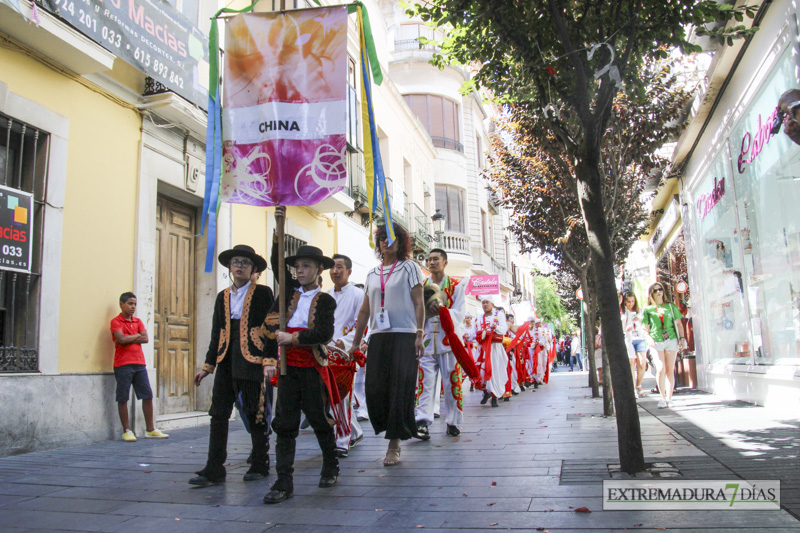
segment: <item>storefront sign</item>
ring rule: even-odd
[[[7,187],[0,186],[0,270],[8,270],[12,271],[30,273],[31,269],[31,241],[33,229],[33,198],[31,194]]]
[[[199,75],[198,68],[201,63],[208,63],[208,39],[168,3],[163,0],[43,0],[44,7],[68,22],[86,36],[170,89],[198,106],[207,107],[207,92],[204,77]]]
[[[477,275],[469,278],[465,291],[466,295],[473,295],[477,296],[484,295],[492,295],[500,293],[499,286],[499,275]]]
[[[657,252],[670,233],[680,217],[679,205],[677,201],[674,200],[669,203],[669,205],[656,226],[651,241],[654,252]]]
[[[703,220],[725,194],[725,178],[723,177],[718,180],[715,176],[714,179],[714,183],[711,193],[701,194],[697,202],[697,208],[701,220]]]
[[[762,115],[759,113],[757,121],[757,126],[754,135],[749,131],[745,131],[741,142],[737,168],[740,175],[746,171],[744,164],[753,162],[772,138],[771,128],[778,114],[778,109],[776,106],[766,121],[762,125]]]

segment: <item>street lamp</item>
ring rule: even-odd
[[[435,236],[437,244],[441,247],[441,241],[444,230],[445,215],[439,211],[441,210],[436,208],[436,213],[431,217],[432,219]]]

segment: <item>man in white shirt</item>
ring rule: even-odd
[[[576,331],[573,335],[571,343],[570,372],[572,372],[575,361],[577,360],[577,362],[581,371],[583,370],[582,357],[583,350],[581,344],[581,335],[580,331]]]
[[[350,349],[353,340],[358,314],[364,299],[364,291],[354,286],[349,280],[352,270],[352,261],[348,256],[340,254],[333,255],[334,264],[330,271],[330,278],[335,286],[327,291],[336,301],[336,308],[334,318],[334,335],[329,345],[346,352]],[[337,384],[341,375],[350,386],[343,390],[340,385],[341,407],[347,415],[350,423],[345,427],[336,426],[336,448],[337,454],[341,459],[348,456],[350,447],[358,443],[364,436],[363,431],[351,408],[353,387],[352,387],[356,366],[349,360],[340,360],[338,351],[334,351],[338,357],[329,356],[331,367],[337,379]]]
[[[437,379],[440,372],[444,389],[444,403],[447,434],[454,437],[460,434],[459,426],[463,421],[462,375],[439,319],[440,302],[435,301],[428,307],[423,339],[424,355],[420,360],[419,369],[418,403],[415,412],[417,427],[417,437],[423,440],[430,439],[428,427],[434,422],[434,400],[439,394]],[[439,249],[434,249],[429,252],[427,263],[431,276],[424,281],[423,288],[428,284],[436,284],[445,293],[447,300],[445,306],[449,309],[453,324],[460,330],[465,310],[465,285],[460,278],[455,278],[445,275],[445,269],[448,263],[446,251]],[[461,332],[456,330],[456,335],[460,338]]]

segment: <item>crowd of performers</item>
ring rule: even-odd
[[[517,325],[514,315],[505,313],[504,309],[496,305],[496,297],[484,296],[481,303],[482,311],[477,318],[467,314],[464,335],[464,343],[474,358],[480,369],[480,377],[472,383],[471,389],[478,389],[484,393],[480,403],[485,404],[491,400],[491,407],[499,407],[499,400],[510,401],[512,397],[528,389],[537,389],[540,385],[548,383],[550,368],[556,356],[556,343],[553,335],[539,317]]]
[[[519,325],[490,296],[484,297],[478,318],[465,311],[465,280],[447,275],[447,255],[442,249],[432,249],[426,262],[430,276],[424,279],[420,268],[410,257],[412,249],[407,231],[395,224],[395,241],[389,246],[385,227],[380,226],[375,235],[378,266],[369,272],[363,289],[351,283],[352,261],[345,255],[324,256],[319,247],[303,246],[285,261],[285,290],[276,297],[268,287],[256,283],[259,273],[266,269],[266,261],[247,245],[238,245],[219,254],[219,264],[229,269],[232,285],[218,294],[213,313],[211,341],[202,370],[194,377],[197,385],[214,373],[209,444],[206,464],[189,483],[200,486],[225,483],[229,418],[236,406],[251,437],[252,451],[244,481],[261,480],[270,474],[269,437],[275,433],[276,479],[263,501],[273,505],[292,497],[296,440],[303,423],[313,428],[322,456],[319,488],[330,488],[338,483],[339,463],[365,435],[361,423],[368,420],[376,434],[383,433],[388,445],[383,465],[389,467],[400,463],[401,442],[413,438],[428,440],[435,417],[444,417],[447,435],[458,437],[463,420],[463,386],[469,378],[472,390],[483,391],[482,405],[490,400],[493,408],[527,388],[546,384],[556,348],[551,334],[539,318]],[[319,284],[326,269],[334,286],[324,292]],[[286,304],[286,327],[280,328],[279,298]],[[276,240],[270,257],[274,274],[279,272]],[[279,375],[279,359],[285,359],[286,373]]]

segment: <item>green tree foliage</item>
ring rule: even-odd
[[[452,62],[475,67],[472,86],[487,88],[498,98],[540,114],[543,122],[542,134],[558,148],[574,172],[578,202],[590,254],[591,264],[604,331],[604,346],[611,355],[611,371],[617,391],[614,396],[617,415],[618,442],[621,468],[630,474],[645,468],[638,415],[627,358],[622,357],[625,347],[616,294],[612,232],[605,215],[606,177],[602,169],[602,148],[613,113],[613,103],[621,91],[634,103],[642,103],[646,97],[646,84],[639,75],[644,65],[666,57],[673,47],[689,53],[697,49],[687,39],[687,27],[704,27],[708,33],[725,40],[755,31],[737,22],[755,14],[754,7],[732,8],[711,0],[424,0],[409,9],[412,14],[450,31],[434,61],[441,65]]]
[[[550,277],[534,276],[534,283],[536,298],[536,310],[538,315],[546,323],[552,323],[557,330],[562,334],[567,332],[574,331],[575,325],[566,309],[562,303],[562,298],[558,295],[556,285]]]

